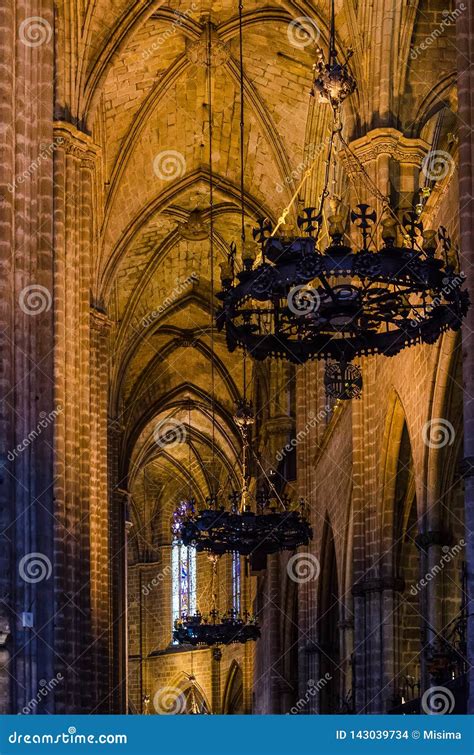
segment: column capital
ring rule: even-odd
[[[53,127],[55,144],[62,147],[67,154],[75,155],[88,163],[92,166],[95,162],[100,152],[100,147],[94,143],[92,137],[80,130],[72,124],[65,121],[55,121]]]
[[[290,432],[295,426],[295,420],[289,416],[285,415],[274,417],[265,421],[263,431],[269,436],[282,434]]]
[[[382,155],[387,155],[398,162],[416,167],[420,167],[424,158],[431,148],[427,142],[419,138],[408,138],[395,128],[378,128],[370,131],[362,137],[353,140],[349,145],[351,150],[364,165]],[[341,158],[350,173],[358,172],[358,167],[353,157],[342,151]]]
[[[372,578],[359,581],[352,587],[352,595],[356,597],[361,597],[368,593],[381,593],[386,591],[403,592],[405,588],[405,581],[399,577],[383,577],[379,578]]]
[[[109,318],[105,312],[93,306],[90,309],[90,314],[91,326],[99,331],[108,330],[114,325],[114,322]]]

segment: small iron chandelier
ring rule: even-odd
[[[317,50],[318,59],[313,68],[315,76],[311,95],[319,94],[320,101],[329,103],[336,112],[344,100],[355,91],[357,85],[355,80],[351,75],[347,63],[353,53],[352,49],[348,50],[343,64],[338,61],[335,37],[335,21],[334,0],[331,0],[330,36],[327,63],[321,48]]]
[[[211,587],[212,605],[208,615],[202,615],[199,611],[192,615],[184,615],[174,621],[173,639],[179,643],[194,646],[205,646],[238,644],[244,644],[249,641],[256,641],[260,636],[260,630],[256,620],[246,611],[241,614],[232,609],[222,615],[217,608],[217,594],[216,590],[217,576],[217,565],[219,556],[213,555],[209,557],[212,563],[212,583]]]
[[[302,498],[296,504],[286,495],[279,495],[269,477],[267,489],[259,490],[254,498],[249,492],[248,456],[251,449],[249,434],[254,420],[251,404],[245,399],[239,403],[234,419],[241,432],[243,441],[242,464],[242,476],[240,488],[230,494],[227,508],[218,502],[218,496],[210,496],[204,509],[197,512],[194,498],[182,501],[173,515],[173,536],[187,546],[195,547],[198,552],[204,551],[220,555],[235,552],[247,556],[256,554],[267,555],[284,550],[294,550],[301,545],[307,545],[312,538],[312,530],[307,517],[307,507]]]

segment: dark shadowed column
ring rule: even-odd
[[[460,150],[460,231],[462,262],[462,268],[467,278],[467,284],[472,302],[474,299],[474,206],[473,201],[474,179],[474,140],[472,127],[474,111],[474,8],[468,0],[462,0],[456,4],[460,12],[457,22],[459,120]],[[470,668],[470,691],[468,713],[474,713],[474,309],[472,305],[463,327],[464,422],[464,453],[466,546],[468,605],[467,609],[468,621],[467,654]]]

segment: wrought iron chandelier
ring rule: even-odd
[[[194,646],[228,645],[237,643],[244,644],[249,641],[256,641],[260,636],[260,630],[255,618],[245,611],[241,614],[232,609],[222,615],[217,608],[217,594],[216,590],[217,574],[217,565],[219,556],[213,554],[210,558],[212,565],[212,582],[211,586],[212,602],[212,607],[207,615],[203,615],[198,611],[192,615],[184,615],[174,621],[173,639],[179,643]]]
[[[253,232],[254,246],[245,245],[242,255],[242,269],[237,271],[235,244],[231,246],[227,262],[221,266],[222,291],[218,295],[222,303],[216,319],[219,330],[225,329],[228,349],[231,353],[239,346],[255,359],[284,358],[298,365],[315,358],[326,360],[325,386],[328,394],[343,400],[361,396],[362,372],[353,362],[357,357],[376,354],[391,356],[414,344],[433,344],[445,330],[458,330],[469,306],[468,293],[462,289],[464,277],[459,271],[459,259],[445,228],[424,228],[418,212],[407,212],[400,221],[376,186],[370,187],[384,208],[380,216],[364,202],[346,210],[338,197],[328,192],[330,166],[334,156],[336,137],[370,182],[370,176],[342,137],[339,115],[341,102],[355,90],[355,82],[348,71],[347,60],[342,65],[337,61],[334,25],[334,6],[332,2],[331,34],[327,64],[321,57],[316,67],[315,89],[331,104],[334,114],[334,123],[329,143],[324,187],[318,207],[305,207],[297,219],[298,230],[285,227],[288,214],[316,162],[305,173],[289,204],[274,227],[269,218],[261,219]],[[327,230],[327,241],[323,244],[320,238],[324,225]],[[359,231],[359,239],[352,247],[351,240]]]
[[[173,516],[173,531],[175,538],[187,546],[195,547],[198,552],[204,551],[219,554],[237,552],[242,555],[268,555],[284,550],[294,550],[301,545],[307,545],[312,538],[312,530],[307,517],[306,505],[303,499],[294,504],[287,495],[279,495],[270,479],[265,475],[268,482],[267,488],[258,491],[254,498],[249,492],[248,458],[251,447],[249,435],[254,420],[250,403],[243,399],[234,418],[241,432],[243,442],[241,487],[230,494],[227,508],[219,502],[217,496],[208,497],[205,508],[197,511],[194,499],[182,501]]]
[[[331,0],[331,13],[328,58],[326,63],[323,51],[318,47],[318,59],[313,68],[315,75],[313,86],[312,95],[319,94],[320,101],[330,103],[333,109],[338,111],[342,101],[356,90],[356,80],[351,75],[347,63],[353,53],[352,49],[348,51],[343,64],[339,63],[337,53],[335,41],[335,23],[334,0]]]
[[[355,250],[346,244],[339,209],[334,202],[328,221],[331,242],[322,252],[318,249],[316,232],[319,227],[312,208],[307,208],[297,222],[307,235],[287,238],[271,236],[269,223],[260,223],[257,234],[261,244],[263,262],[254,267],[247,256],[244,270],[235,275],[223,276],[222,306],[217,317],[218,326],[226,328],[227,344],[231,352],[238,346],[247,350],[254,358],[283,357],[299,365],[313,358],[335,360],[339,368],[334,378],[343,386],[352,383],[361,388],[360,377],[350,364],[356,356],[375,354],[395,355],[408,346],[419,343],[433,344],[444,330],[458,330],[469,305],[468,293],[462,289],[464,278],[450,261],[452,244],[445,230],[424,229],[416,214],[410,213],[404,217],[405,242],[403,248],[397,244],[397,229],[390,214],[382,220],[384,245],[377,249],[373,242],[373,229],[377,214],[366,205],[358,205],[351,213],[351,221],[361,232],[362,244]],[[436,254],[440,245],[443,257]]]

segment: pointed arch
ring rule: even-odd
[[[231,664],[228,674],[224,692],[222,709],[224,714],[240,714],[244,713],[243,674],[240,664],[234,659]]]

